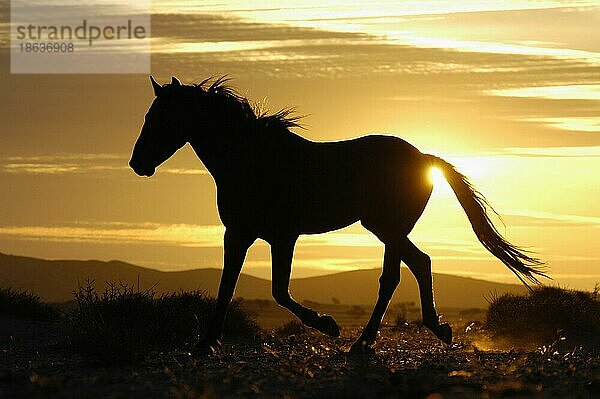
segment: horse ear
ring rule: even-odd
[[[155,80],[151,75],[150,78],[154,92],[155,96],[157,96],[161,93],[163,89],[161,85],[155,81]]]
[[[172,77],[171,85],[176,86],[180,86],[181,84],[181,83],[176,77]]]

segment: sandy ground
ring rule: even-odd
[[[201,357],[192,357],[183,350],[164,353],[148,353],[146,361],[134,366],[106,367],[96,366],[69,351],[63,327],[59,324],[5,319],[0,322],[0,398],[309,398],[502,398],[600,398],[600,356],[582,351],[560,351],[553,347],[523,350],[498,349],[494,344],[454,326],[459,333],[453,345],[446,347],[420,326],[413,325],[400,329],[387,327],[382,329],[374,356],[348,356],[345,352],[359,331],[354,327],[343,328],[341,338],[333,339],[309,330],[282,337],[268,332],[260,339],[250,342],[225,341],[223,353]]]

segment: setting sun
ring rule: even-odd
[[[442,171],[436,167],[431,167],[430,172],[430,178],[435,187],[438,187],[446,182],[444,175]]]

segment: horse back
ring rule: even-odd
[[[242,223],[263,230],[287,230],[297,234],[308,233],[318,233],[337,229],[356,222],[369,213],[375,204],[388,201],[390,196],[397,197],[402,195],[402,187],[408,186],[422,168],[423,156],[416,148],[400,138],[389,136],[372,135],[349,140],[333,142],[316,142],[302,140],[283,147],[280,142],[275,146],[264,145],[247,164],[241,177],[218,187],[219,212],[224,223]]]

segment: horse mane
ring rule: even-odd
[[[299,121],[304,117],[300,115],[295,115],[295,108],[284,108],[274,113],[270,113],[260,104],[251,104],[249,100],[227,83],[232,80],[226,75],[216,78],[210,77],[197,84],[189,85],[183,85],[170,83],[163,85],[163,87],[192,92],[213,95],[230,105],[239,112],[241,117],[246,120],[258,124],[256,125],[267,130],[288,130],[291,128],[303,128]]]

